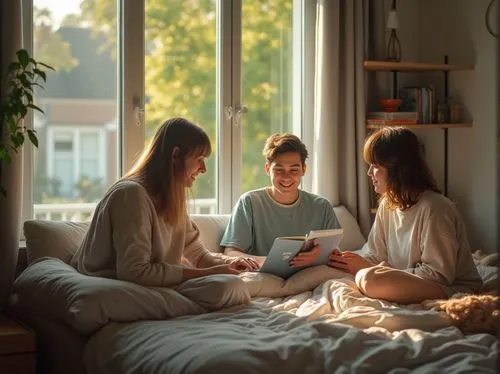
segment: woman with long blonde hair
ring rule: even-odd
[[[98,204],[88,231],[79,249],[72,260],[72,265],[81,273],[124,280],[146,286],[176,286],[188,280],[214,274],[236,274],[254,267],[252,259],[230,257],[208,251],[200,240],[199,230],[187,215],[186,190],[192,186],[197,176],[206,171],[205,160],[211,153],[210,140],[202,128],[183,118],[171,118],[161,125],[132,169],[113,185]]]
[[[369,165],[368,175],[371,179],[376,193],[380,195],[380,201],[374,222],[361,255],[351,252],[342,252],[335,250],[330,256],[329,265],[354,275],[358,287],[365,295],[398,303],[418,303],[424,300],[447,298],[458,292],[473,293],[480,289],[482,282],[473,260],[463,221],[454,203],[439,192],[434,179],[426,162],[418,139],[414,133],[403,127],[387,127],[374,132],[367,138],[364,148],[364,159]]]

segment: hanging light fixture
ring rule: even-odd
[[[387,29],[390,30],[390,34],[387,46],[386,55],[386,60],[399,62],[401,59],[401,44],[399,39],[397,35],[398,24],[398,20],[396,10],[396,0],[393,0],[391,8],[388,15],[387,24]]]

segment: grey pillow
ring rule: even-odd
[[[27,259],[28,265],[37,259],[44,257],[52,257],[57,258],[66,263],[70,262],[74,254],[79,247],[89,227],[90,222],[66,222],[43,220],[29,220],[25,222],[23,227],[26,240],[27,254]]]

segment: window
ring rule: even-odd
[[[192,192],[191,211],[197,213],[229,213],[240,193],[268,184],[261,152],[265,139],[274,132],[294,132],[300,135],[302,102],[301,76],[302,20],[301,0],[172,0],[166,1],[144,0],[33,0],[33,50],[36,58],[55,67],[57,71],[48,75],[46,89],[37,94],[37,100],[46,114],[34,120],[40,139],[40,146],[26,172],[33,185],[26,192],[34,197],[25,208],[25,217],[54,218],[54,212],[66,212],[60,219],[81,219],[82,214],[87,217],[106,188],[122,173],[130,167],[156,127],[169,117],[184,116],[202,125],[210,136],[214,151],[207,164],[208,172],[197,180]]]
[[[71,200],[85,197],[85,199],[94,201],[100,197],[96,195],[92,196],[86,195],[82,190],[90,185],[101,186],[100,190],[102,194],[104,185],[106,158],[104,130],[87,126],[49,126],[48,133],[46,165],[47,177],[56,188],[52,195]],[[35,190],[42,189],[38,185]]]

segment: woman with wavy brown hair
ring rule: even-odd
[[[131,282],[146,286],[175,286],[188,280],[214,274],[237,274],[254,266],[254,260],[227,256],[210,252],[200,240],[199,230],[186,213],[186,190],[192,186],[197,176],[206,171],[205,160],[211,153],[210,139],[202,128],[183,118],[171,118],[159,127],[149,144],[131,170],[112,186],[98,204],[88,231],[79,249],[72,260],[72,265],[80,272],[88,275],[108,277]]]
[[[372,133],[367,139],[364,146],[364,159],[369,165],[368,175],[371,179],[376,193],[380,195],[379,206],[367,241],[360,254],[335,250],[330,256],[329,265],[347,272],[355,276],[356,283],[361,292],[370,297],[377,298],[399,303],[418,303],[424,300],[446,298],[457,292],[471,293],[479,290],[482,283],[473,260],[463,221],[454,203],[439,192],[434,179],[426,162],[418,139],[414,133],[403,127],[386,127]]]

